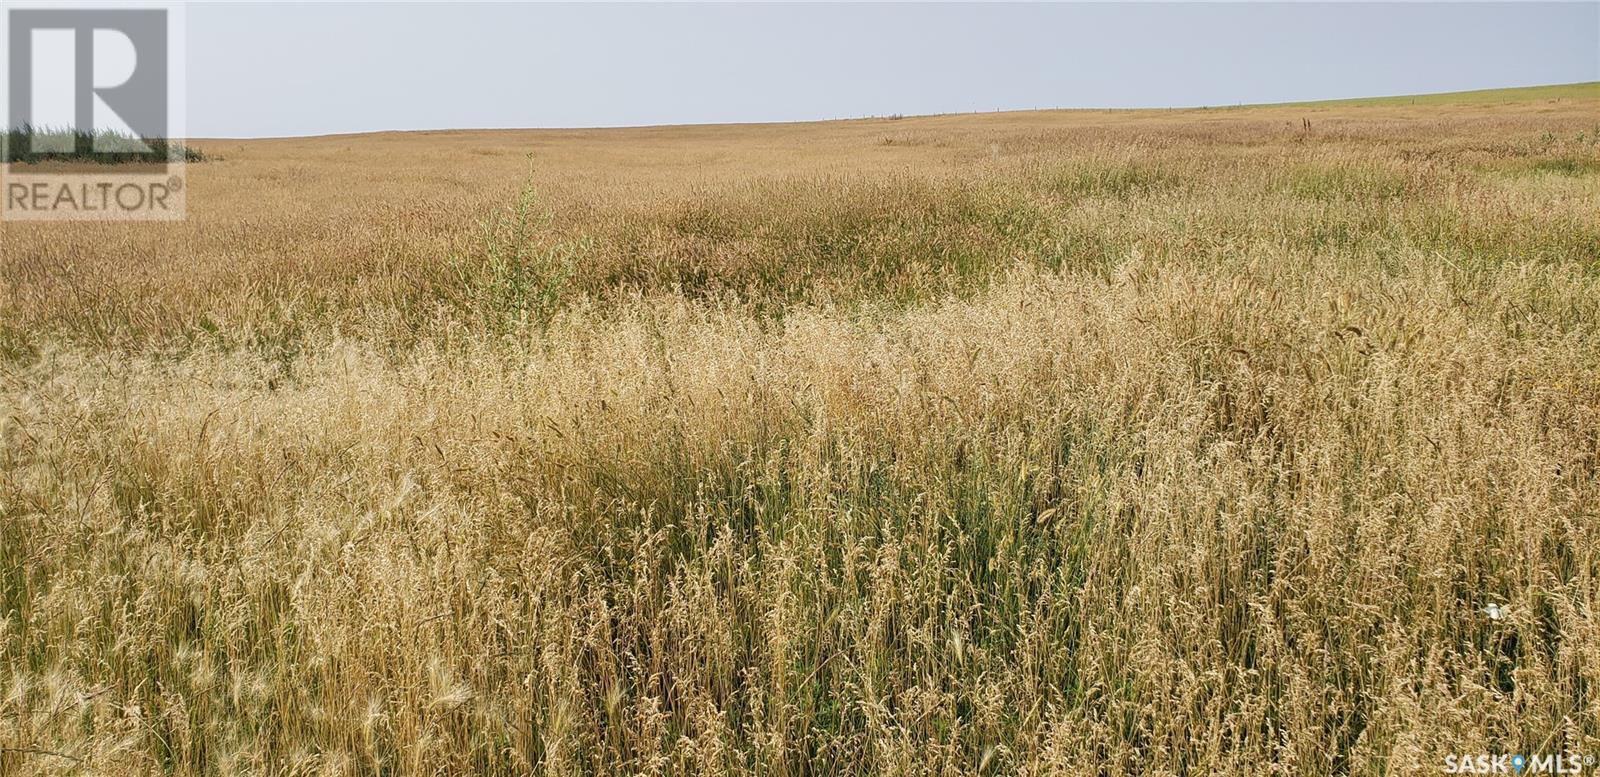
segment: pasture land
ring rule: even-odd
[[[1530,97],[1172,111],[1057,111],[777,125],[413,133],[195,143],[186,223],[0,223],[0,774],[929,773],[1437,773],[1448,753],[1600,753],[1600,93],[1591,85]]]

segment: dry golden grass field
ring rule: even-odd
[[[780,125],[388,134],[196,144],[210,159],[190,166],[189,220],[173,224],[0,223],[0,774],[1379,774],[1439,773],[1449,753],[1600,753],[1600,85],[1467,97],[1208,110],[1031,112]]]

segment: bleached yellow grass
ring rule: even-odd
[[[983,773],[1436,772],[1448,752],[1600,752],[1600,582],[1600,284],[1594,265],[1596,176],[1530,169],[1539,159],[1594,158],[1576,136],[1584,110],[1540,114],[1535,104],[1441,114],[1420,131],[1391,113],[1348,108],[1376,137],[1329,146],[1290,138],[1248,151],[1255,112],[1230,113],[1223,131],[1161,115],[1116,118],[1182,148],[1046,150],[952,182],[925,168],[660,185],[661,202],[564,211],[584,190],[555,172],[543,195],[557,212],[530,242],[583,246],[554,308],[500,307],[503,275],[478,276],[473,233],[442,223],[438,246],[463,273],[330,254],[303,279],[252,276],[229,309],[195,289],[105,326],[82,323],[93,311],[28,306],[71,293],[20,275],[28,257],[7,251],[16,352],[0,382],[0,667],[0,771],[16,773]],[[847,272],[799,277],[781,258],[804,250],[892,268],[882,287],[860,287]],[[1026,141],[1002,119],[930,120],[929,141],[969,149],[969,133]],[[930,245],[982,258],[977,270],[932,281],[911,271]],[[301,298],[344,301],[285,330],[280,291],[302,283]],[[405,215],[382,226],[397,246],[433,245]],[[225,313],[243,335],[184,333],[199,316]],[[640,131],[615,153],[651,170],[655,148]],[[765,147],[728,128],[730,153],[765,159]],[[744,285],[686,285],[690,264]],[[202,221],[188,228],[213,251],[234,245]],[[652,183],[609,161],[604,173],[648,193]],[[320,298],[330,277],[370,296]],[[113,255],[109,233],[74,250]],[[283,232],[285,251],[310,251],[303,235]],[[1458,160],[1416,162],[1418,148]],[[648,260],[654,274],[612,272]]]

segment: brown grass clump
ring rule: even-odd
[[[197,144],[213,160],[191,168],[190,221],[175,225],[6,224],[0,235],[0,771],[9,774],[727,773],[1435,773],[1449,753],[1600,753],[1600,160],[1594,95],[1553,101],[943,117],[783,126],[416,134]]]

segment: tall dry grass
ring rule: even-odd
[[[579,133],[481,133],[199,144],[213,161],[192,167],[192,221],[177,226],[6,225],[0,249],[0,673],[0,771],[11,773],[1332,773],[1435,773],[1450,752],[1600,752],[1600,232],[1594,101],[1412,108],[1355,107],[1140,114],[1030,114],[748,128],[675,128]]]

